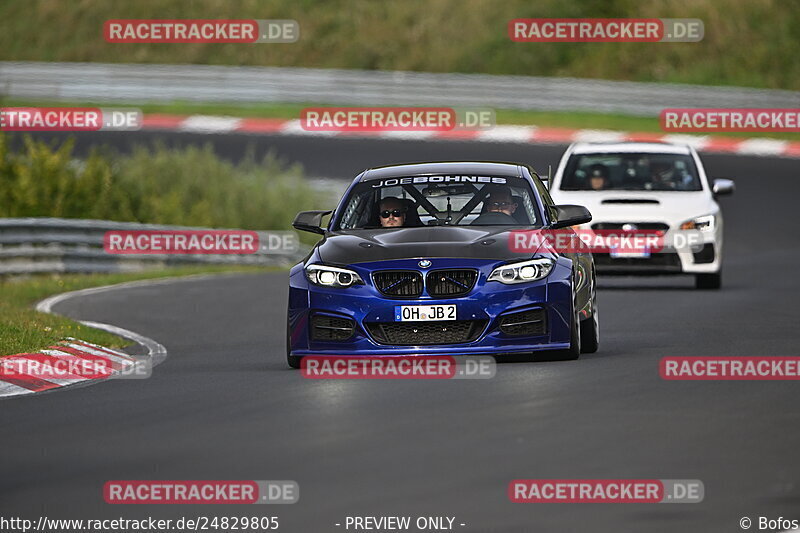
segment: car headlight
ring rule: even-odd
[[[358,284],[364,283],[360,276],[354,271],[347,269],[315,264],[306,266],[305,271],[308,279],[312,284],[325,287],[346,288]]]
[[[489,276],[487,281],[498,281],[505,284],[512,284],[536,281],[545,278],[552,270],[554,263],[554,259],[544,258],[539,258],[532,260],[514,263],[505,265],[495,268]]]
[[[715,229],[716,221],[715,215],[705,215],[687,221],[681,224],[680,229],[683,230],[689,230],[712,231]]]

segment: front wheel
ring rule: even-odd
[[[302,356],[297,356],[287,355],[287,362],[290,367],[294,369],[300,369],[301,367],[302,360]]]
[[[574,280],[573,279],[572,290],[572,307],[571,305],[572,316],[570,328],[570,344],[569,348],[562,350],[557,350],[550,352],[543,352],[540,360],[549,361],[560,361],[575,360],[580,357],[581,349],[581,325],[579,317],[577,301],[577,292],[575,288]]]
[[[296,369],[300,369],[301,367],[302,356],[295,356],[291,355],[291,347],[290,330],[287,322],[286,343],[286,353],[287,363],[291,368]]]
[[[695,279],[695,288],[703,290],[715,290],[721,288],[721,271],[716,273],[708,273],[696,274]]]
[[[581,353],[596,353],[599,347],[599,321],[596,288],[596,280],[593,273],[591,291],[591,310],[592,316],[580,322]]]

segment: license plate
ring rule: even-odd
[[[609,254],[611,258],[650,258],[651,254],[648,248],[643,249],[645,250],[629,251],[619,251],[615,249],[611,249]]]
[[[412,306],[395,306],[395,321],[431,321],[456,320],[456,305],[414,305]]]

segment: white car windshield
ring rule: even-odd
[[[679,154],[643,153],[594,153],[592,154],[575,154],[571,156],[566,166],[560,189],[570,191],[599,191],[606,190],[701,191],[702,187],[692,156]]]

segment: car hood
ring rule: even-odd
[[[575,204],[585,206],[592,214],[594,222],[654,221],[670,223],[672,225],[700,215],[710,214],[718,211],[718,207],[712,196],[706,191],[689,192],[683,191],[607,191],[595,192],[573,191],[559,191],[553,195],[558,204]]]
[[[334,264],[352,264],[366,262],[412,258],[469,258],[505,260],[532,256],[535,252],[516,253],[511,251],[509,241],[513,229],[519,230],[534,229],[527,227],[454,227],[439,226],[433,227],[345,231],[329,233],[317,246],[317,252],[321,261]]]

